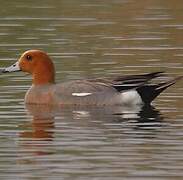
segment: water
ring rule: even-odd
[[[183,114],[182,110],[183,104],[183,82],[181,81],[167,90],[155,100],[152,107],[146,107],[142,109],[126,109],[118,107],[92,108],[81,107],[57,109],[43,106],[24,106],[24,95],[31,83],[31,77],[21,73],[5,74],[1,75],[0,80],[1,85],[0,96],[0,179],[19,179],[23,180],[30,179],[54,179],[76,179],[80,180],[93,179],[107,180],[136,179],[183,179],[183,154]],[[183,11],[183,5],[182,1],[162,0],[99,0],[91,0],[31,1],[14,0],[16,1],[1,1],[0,22],[0,67],[11,65],[26,49],[41,49],[47,52],[53,58],[57,72],[57,81],[61,82],[76,79],[125,74],[131,74],[165,70],[172,77],[182,75],[183,39],[183,25],[182,21]]]

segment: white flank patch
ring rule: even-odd
[[[72,93],[72,96],[77,96],[82,97],[87,96],[93,94],[91,93]]]
[[[132,90],[125,92],[121,93],[121,95],[122,103],[125,104],[132,105],[143,104],[142,98],[140,96],[136,90]]]

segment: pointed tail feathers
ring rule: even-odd
[[[163,72],[161,71],[157,71],[159,72],[147,73],[148,74],[132,75],[124,76],[115,78],[113,81],[113,86],[116,90],[120,92],[132,89],[135,89],[142,86],[152,79],[162,76],[163,76]]]
[[[183,78],[183,76],[178,76],[180,77],[177,77],[169,81],[162,83],[152,85],[150,84],[144,85],[138,88],[137,87],[137,91],[140,95],[142,99],[145,104],[149,104],[162,92],[169,87],[174,84],[179,80]]]

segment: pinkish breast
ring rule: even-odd
[[[52,85],[36,86],[33,85],[27,92],[25,96],[25,103],[28,104],[54,104],[55,102],[53,96],[53,89]]]

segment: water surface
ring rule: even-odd
[[[79,179],[98,179],[102,180],[135,179],[182,179],[183,175],[183,142],[183,114],[182,110],[183,106],[182,100],[183,96],[183,82],[181,81],[167,90],[155,100],[152,107],[145,107],[141,109],[114,107],[95,108],[77,107],[64,108],[60,109],[42,106],[24,106],[24,95],[31,83],[31,77],[20,72],[11,74],[2,74],[0,80],[1,85],[0,98],[0,179],[18,179],[24,180],[31,179],[54,179]],[[40,49],[46,51],[53,58],[57,72],[57,81],[61,82],[76,79],[150,72],[155,71],[166,71],[171,78],[182,74],[183,40],[182,36],[183,30],[183,5],[181,1],[163,0],[99,0],[76,0],[63,1],[52,0],[28,1],[16,0],[14,1],[1,1],[0,22],[0,67],[7,66],[15,62],[22,52],[29,49]]]

